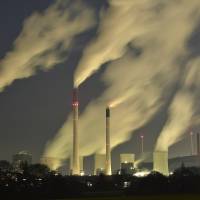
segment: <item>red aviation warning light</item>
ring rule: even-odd
[[[78,88],[74,88],[73,91],[73,97],[72,106],[74,107],[79,106],[78,97]]]

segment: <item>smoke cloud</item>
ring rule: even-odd
[[[167,151],[169,147],[177,142],[182,138],[184,134],[191,126],[196,125],[196,121],[197,117],[199,120],[199,107],[198,103],[200,86],[200,67],[199,69],[200,63],[200,59],[197,59],[188,64],[188,72],[182,87],[180,91],[177,93],[172,102],[169,109],[169,118],[159,137],[157,141],[156,148],[156,150],[163,151]]]
[[[105,152],[105,107],[108,105],[114,106],[111,110],[111,144],[112,148],[121,143],[127,141],[135,130],[143,126],[164,106],[170,95],[175,85],[180,82],[180,76],[185,69],[182,65],[182,60],[188,56],[190,52],[187,48],[187,42],[197,24],[199,17],[200,2],[197,0],[166,1],[148,0],[122,0],[116,1],[110,1],[110,8],[103,14],[97,37],[86,49],[80,62],[75,74],[75,86],[79,85],[101,67],[105,62],[112,61],[107,67],[101,79],[107,87],[100,97],[91,102],[85,109],[79,118],[80,142],[80,151],[83,156],[90,155],[96,152]],[[44,154],[46,156],[65,158],[69,157],[72,151],[72,118],[70,116],[65,123],[54,139],[47,144]],[[169,110],[174,110],[179,101],[182,97],[185,105],[191,100],[186,88],[182,90],[176,96]],[[181,111],[182,115],[193,110],[193,103],[189,103],[183,112],[179,105],[176,111]],[[185,123],[190,121],[190,115],[181,121]],[[174,111],[172,120],[180,117]],[[135,54],[135,47],[140,50],[141,54]],[[166,144],[169,140],[162,139]],[[175,131],[174,134],[179,138],[179,136]],[[178,130],[183,131],[179,128]]]
[[[148,19],[149,15],[143,16],[139,14],[143,9],[147,9],[149,5],[148,3],[146,4],[143,0],[142,2],[129,0],[122,1],[122,0],[117,1],[113,0],[115,1],[110,1],[110,6],[109,11],[103,14],[100,23],[98,33],[99,31],[98,37],[93,41],[91,43],[86,49],[83,54],[83,58],[81,60],[75,73],[74,83],[76,87],[78,86],[85,80],[101,67],[102,64],[112,60],[114,60],[120,57],[125,53],[126,49],[126,45],[135,37],[143,32],[146,27],[141,26],[137,26],[137,29],[134,29],[135,25],[140,23],[145,23]],[[135,12],[134,16],[132,12]],[[147,23],[145,24],[149,27]]]
[[[13,50],[7,53],[4,58],[0,62],[0,89],[1,91],[7,86],[13,83],[14,80],[19,79],[26,78],[31,76],[36,73],[37,69],[48,70],[53,67],[58,63],[63,61],[67,57],[60,56],[64,53],[71,47],[71,43],[74,37],[78,34],[82,32],[90,27],[94,24],[92,12],[79,1],[76,1],[76,3],[72,3],[69,1],[64,1],[58,0],[52,5],[43,12],[41,13],[37,12],[33,14],[28,18],[25,21],[21,32],[15,41],[13,46]]]

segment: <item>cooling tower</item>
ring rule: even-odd
[[[168,152],[166,151],[156,151],[155,153],[154,151],[153,158],[153,170],[163,174],[164,175],[168,176],[169,175],[168,162]]]
[[[94,175],[98,175],[103,173],[103,174],[105,173],[105,169],[106,155],[104,154],[95,154],[94,159]]]
[[[73,156],[72,161],[73,159],[72,175],[80,175],[80,171],[79,156],[79,143],[78,126],[78,108],[79,104],[78,99],[78,89],[76,88],[74,88],[73,95],[73,100],[72,104],[73,110]]]
[[[105,174],[108,175],[112,175],[111,166],[111,155],[110,140],[110,109],[108,106],[106,109],[106,157],[105,170]]]

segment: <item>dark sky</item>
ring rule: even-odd
[[[67,61],[47,72],[39,71],[36,76],[26,79],[16,80],[11,86],[7,87],[5,91],[0,94],[0,133],[1,139],[0,144],[1,148],[0,155],[0,159],[10,159],[13,154],[21,150],[29,150],[33,155],[33,159],[37,162],[43,151],[47,140],[52,138],[65,121],[67,116],[71,110],[72,75],[77,62],[80,57],[81,52],[77,51],[69,52]],[[24,20],[34,12],[37,11],[41,11],[48,7],[53,1],[51,0],[38,1],[32,0],[22,0],[18,1],[7,0],[1,1],[0,12],[1,27],[0,28],[0,58],[2,59],[8,51],[12,50],[14,40],[15,40],[21,31]],[[98,92],[97,87],[100,91],[102,87],[97,82],[95,86],[89,87],[85,90],[83,85],[84,94],[83,96],[80,91],[80,97],[85,96],[81,100],[82,107]],[[94,26],[94,29],[77,39],[81,40],[83,45],[95,34],[96,29]],[[85,1],[88,5],[92,6],[96,9],[97,13],[101,6],[105,5],[103,0],[102,2]],[[90,81],[96,78],[94,75]],[[84,95],[87,93],[91,95]]]
[[[17,80],[3,92],[0,95],[0,159],[6,159],[11,160],[11,156],[15,153],[22,150],[27,150],[33,154],[34,161],[37,162],[43,151],[46,142],[54,136],[64,122],[71,109],[71,98],[72,78],[73,72],[81,55],[81,50],[69,52],[69,56],[67,60],[48,72],[39,71],[36,75],[26,79]],[[23,24],[23,21],[35,11],[41,11],[48,7],[54,1],[50,0],[1,0],[0,5],[0,60],[4,57],[7,52],[11,50],[14,41],[20,32]],[[140,150],[140,142],[139,135],[142,134],[145,136],[145,151],[152,151],[156,138],[166,118],[166,111],[164,107],[148,125],[137,131],[133,136],[130,141],[115,148],[113,152],[113,158],[116,164],[119,157],[119,153],[134,153],[138,154]],[[81,109],[104,88],[99,82],[94,80],[101,74],[101,71],[86,81],[86,82],[81,88],[80,96],[81,102]],[[190,154],[189,144],[189,134],[182,141],[172,147],[170,151],[175,151],[177,155]],[[198,55],[199,49],[197,41],[199,41],[199,31],[197,30],[190,42],[190,46],[193,50],[193,54]],[[85,46],[92,36],[93,37],[96,31],[96,26],[93,29],[83,35],[79,38]],[[94,7],[98,16],[99,9],[105,5],[105,1],[88,0],[87,3]]]

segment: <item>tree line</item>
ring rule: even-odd
[[[153,172],[145,177],[137,177],[126,174],[118,175],[106,176],[102,174],[98,176],[64,176],[54,171],[51,171],[46,165],[38,164],[28,165],[25,163],[22,164],[20,172],[14,171],[7,161],[0,161],[0,196],[4,197],[32,199],[50,199],[74,197],[101,196],[128,195],[147,195],[170,194],[184,194],[182,193],[191,194],[200,194],[200,168],[193,167],[187,168],[183,166],[175,171],[173,174],[167,177],[157,172]]]

